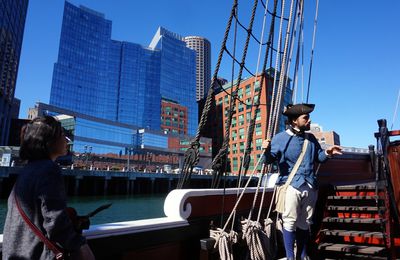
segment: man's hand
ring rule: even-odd
[[[269,149],[270,147],[271,140],[269,139],[267,139],[263,141],[262,145],[262,149]]]
[[[342,149],[341,147],[337,145],[334,145],[326,149],[326,152],[328,156],[341,155],[342,153]]]

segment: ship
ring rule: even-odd
[[[209,189],[190,189],[191,175],[198,161],[199,140],[203,131],[207,126],[207,120],[216,91],[219,67],[224,53],[239,67],[229,95],[233,100],[240,99],[234,87],[239,86],[242,79],[242,73],[248,69],[245,64],[248,41],[254,36],[252,32],[253,14],[247,29],[238,19],[238,1],[234,0],[211,85],[205,104],[197,133],[185,154],[185,158],[178,187],[170,192],[165,199],[164,208],[165,217],[159,218],[94,225],[83,232],[97,259],[168,259],[187,260],[196,259],[207,260],[232,258],[224,254],[221,241],[230,243],[229,254],[233,254],[233,259],[252,259],[250,249],[241,232],[241,221],[246,220],[258,221],[263,229],[272,222],[273,228],[269,228],[273,250],[268,257],[261,259],[279,259],[284,257],[277,216],[274,210],[275,180],[277,174],[271,166],[263,165],[260,171],[258,167],[249,170],[249,165],[254,127],[249,127],[247,139],[238,176],[238,188],[222,188],[226,171],[230,127],[236,103],[231,101],[232,106],[227,113],[224,135],[219,151],[213,159],[213,182]],[[396,136],[400,135],[400,131],[389,131],[385,119],[379,119],[376,133],[371,133],[377,140],[377,146],[369,146],[369,153],[358,153],[348,152],[335,157],[320,165],[318,172],[320,185],[317,205],[311,232],[312,236],[309,253],[310,259],[400,259],[400,226],[399,222],[400,200],[400,142],[390,140]],[[289,79],[289,62],[295,43],[290,40],[300,22],[295,14],[302,14],[302,1],[293,1],[285,7],[285,1],[270,1],[271,8],[265,2],[256,0],[253,5],[252,15],[260,2],[265,9],[265,13],[270,15],[270,30],[265,42],[259,41],[260,45],[266,46],[263,64],[253,76],[261,81],[261,89],[269,80],[274,79],[269,108],[267,134],[266,138],[271,138],[279,129],[284,89]],[[247,32],[241,60],[228,50],[227,41],[234,24]],[[252,116],[251,122],[255,121],[261,98],[251,102]],[[274,69],[266,69],[274,51],[278,57]],[[241,181],[244,175],[249,180],[256,178],[259,185],[250,188],[247,182]],[[286,31],[274,32],[275,27],[284,22],[288,25]],[[286,35],[277,40],[273,36]],[[278,41],[278,46],[273,46],[273,41]],[[261,155],[257,164],[262,164]],[[225,87],[218,86],[223,92]],[[269,219],[273,222],[264,221]]]

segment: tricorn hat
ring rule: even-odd
[[[312,112],[314,110],[315,104],[307,104],[304,103],[300,104],[294,104],[296,105],[291,104],[287,105],[284,110],[283,113],[283,115],[290,117],[303,115],[304,114],[308,114]]]

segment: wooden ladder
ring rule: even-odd
[[[391,253],[387,246],[387,239],[389,239],[385,231],[387,229],[384,192],[381,189],[376,195],[374,184],[369,185],[341,186],[336,186],[334,196],[328,196],[321,228],[319,232],[317,240],[318,244],[318,254],[321,259],[351,259],[355,260],[360,259],[393,259],[389,257]]]

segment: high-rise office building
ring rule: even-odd
[[[161,98],[169,99],[188,109],[188,134],[194,134],[197,126],[197,105],[195,101],[195,52],[187,47],[181,37],[160,27],[149,47],[144,47],[138,44],[111,40],[111,30],[112,22],[106,19],[102,14],[84,7],[77,7],[65,1],[64,13],[58,59],[54,67],[53,78],[50,99],[50,104],[59,107],[79,112],[84,114],[148,129],[161,130]]]
[[[160,129],[160,104],[161,100],[159,87],[160,69],[160,53],[133,43],[115,41],[111,39],[111,21],[105,19],[104,15],[84,7],[77,7],[65,1],[64,15],[62,26],[58,59],[54,67],[53,78],[50,99],[50,104],[93,116],[123,123],[154,129]]]
[[[6,145],[8,141],[9,130],[13,103],[14,103],[14,96],[19,63],[22,43],[28,4],[28,0],[21,0],[17,1],[13,0],[4,0],[0,2],[0,145]]]
[[[254,112],[256,114],[253,137],[251,159],[249,170],[253,170],[262,153],[261,145],[268,135],[266,131],[268,122],[272,97],[273,81],[274,69],[269,69],[266,74],[268,75],[264,81],[262,91],[260,95],[260,105],[256,111],[253,105],[257,100],[261,87],[261,78],[260,76],[243,79],[238,87],[238,100],[235,100],[235,109],[230,127],[229,153],[228,157],[230,161],[232,174],[238,174],[243,156],[246,148],[247,137],[250,121],[254,116]],[[226,130],[226,124],[229,113],[232,87],[236,88],[236,86],[230,82],[221,87],[225,90],[215,94],[216,109],[215,107],[214,129],[207,136],[213,138],[213,149],[220,149],[223,141],[223,134]],[[283,95],[282,107],[291,102],[292,91],[290,87],[290,79]],[[282,115],[279,122],[278,131],[285,130],[285,119]],[[219,136],[212,135],[219,132]],[[214,150],[214,153],[219,152]]]
[[[196,102],[196,54],[194,50],[187,48],[183,37],[175,33],[169,31],[164,28],[159,27],[149,46],[150,48],[161,50],[161,61],[160,84],[160,92],[162,97],[176,102],[188,108],[188,134],[193,136],[196,132],[198,123],[198,106]]]
[[[197,36],[188,36],[184,38],[187,47],[196,51],[196,102],[206,97],[209,88],[211,83],[211,44],[206,38]]]

